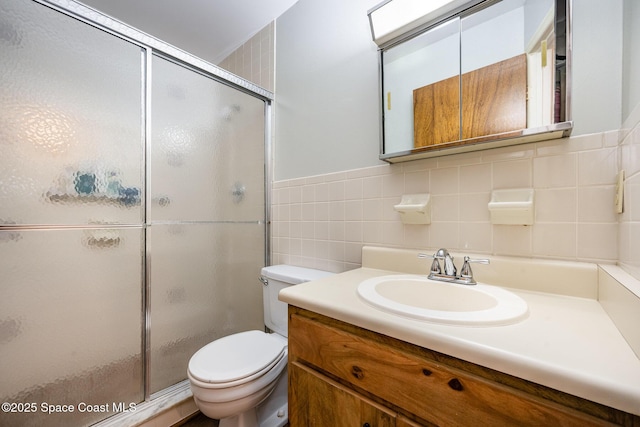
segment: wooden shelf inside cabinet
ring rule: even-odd
[[[413,90],[414,118],[414,148],[434,146],[448,143],[473,144],[475,138],[491,136],[495,137],[504,133],[520,131],[527,128],[527,70],[526,55],[522,54],[500,62]]]

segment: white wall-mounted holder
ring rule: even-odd
[[[426,193],[422,193],[420,194],[408,194],[402,196],[400,204],[394,205],[395,210],[400,213],[401,219],[404,224],[431,224],[431,217],[430,194]]]
[[[488,205],[491,216],[491,224],[522,225],[532,225],[534,222],[534,190],[526,188],[524,189],[512,189],[496,190],[492,191],[491,200]]]

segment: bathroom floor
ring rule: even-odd
[[[218,420],[211,419],[202,414],[203,413],[198,412],[197,414],[182,423],[175,425],[171,427],[218,427]]]
[[[203,413],[198,412],[198,413],[181,424],[177,424],[171,427],[218,427],[218,421],[209,418],[202,414]],[[287,425],[284,427],[288,427],[288,423]]]

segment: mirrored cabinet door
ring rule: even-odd
[[[527,127],[526,112],[527,73],[526,58],[523,52],[523,39],[521,30],[524,26],[522,8],[510,7],[511,0],[505,0],[490,8],[485,9],[462,19],[461,48],[461,65],[462,117],[461,138],[466,139],[519,130]]]
[[[569,109],[570,17],[567,0],[484,0],[469,2],[451,16],[444,16],[385,43],[380,48],[383,128],[382,159],[391,162],[403,161],[568,136],[573,126]]]
[[[460,43],[460,19],[454,19],[403,43],[382,52],[383,70],[383,96],[385,152],[398,152],[459,139],[460,131],[459,111],[460,89],[459,77],[460,63],[459,47]]]
[[[492,6],[463,17],[461,39],[462,109],[462,140],[521,131],[523,129],[549,125],[555,122],[554,107],[560,107],[553,100],[556,89],[554,82],[555,62],[554,0],[504,0]]]

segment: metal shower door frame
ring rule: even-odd
[[[141,57],[141,131],[143,174],[143,183],[145,188],[142,195],[144,205],[142,222],[144,253],[140,254],[143,265],[142,315],[143,329],[142,343],[143,383],[145,402],[163,396],[163,391],[150,395],[150,306],[149,302],[150,288],[149,276],[151,260],[147,243],[147,235],[150,180],[148,164],[151,146],[151,79],[152,73],[151,60],[153,55],[161,57],[209,78],[259,99],[265,103],[264,132],[264,193],[265,197],[264,228],[264,264],[269,266],[271,247],[270,241],[271,207],[271,184],[273,174],[272,159],[272,107],[274,93],[195,56],[84,5],[71,0],[32,0],[36,2],[131,43],[141,48],[142,52]],[[112,227],[138,227],[138,224],[117,224]],[[102,224],[100,228],[108,228],[111,226]]]

